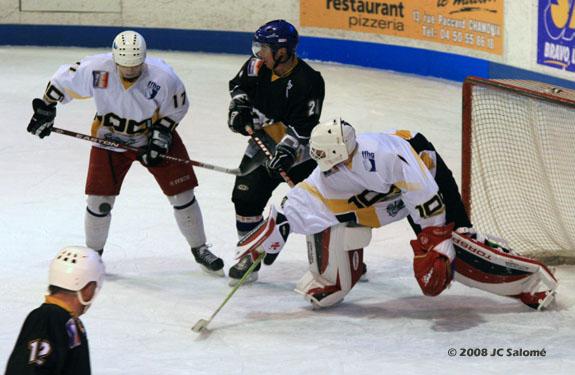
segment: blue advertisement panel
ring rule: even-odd
[[[539,0],[538,13],[538,40],[537,63],[540,64],[568,71],[575,71],[575,0]]]

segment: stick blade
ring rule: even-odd
[[[202,332],[205,328],[206,329],[209,323],[209,321],[204,319],[200,319],[200,320],[196,322],[196,324],[192,327],[192,331],[198,333]]]

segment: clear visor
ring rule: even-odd
[[[326,157],[326,155],[325,151],[313,148],[311,148],[310,151],[310,156],[315,160],[320,160]]]
[[[259,41],[252,41],[252,52],[255,57],[260,57],[260,52],[265,49],[269,50],[270,48],[268,44],[257,42]]]

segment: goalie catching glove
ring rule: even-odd
[[[157,121],[151,128],[147,147],[143,150],[139,156],[139,160],[147,167],[154,167],[161,164],[163,155],[167,154],[172,142],[172,136],[170,128],[163,125]]]
[[[269,265],[273,263],[285,244],[290,232],[290,227],[286,217],[272,205],[270,209],[269,217],[261,223],[238,242],[236,252],[236,259],[240,259],[246,256],[250,256],[253,262],[257,259],[260,254],[265,252],[264,264]]]
[[[35,98],[32,103],[34,113],[27,128],[27,131],[34,135],[35,135],[42,139],[50,134],[52,130],[54,124],[54,120],[56,115],[56,103],[47,104],[41,99]]]
[[[420,287],[424,294],[428,296],[435,296],[440,294],[450,283],[453,277],[451,262],[455,254],[451,238],[454,224],[449,224],[445,226],[438,226],[428,227],[424,229],[418,234],[417,239],[410,242],[414,252],[414,260],[413,265],[415,276]]]

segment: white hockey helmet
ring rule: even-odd
[[[343,162],[351,155],[355,148],[357,143],[354,128],[348,123],[341,119],[332,119],[334,120],[319,124],[313,128],[310,138],[310,155],[318,164],[321,171],[327,171],[337,164]]]
[[[144,63],[146,56],[146,43],[142,35],[134,31],[127,30],[118,34],[114,39],[112,48],[113,58],[115,63],[121,66],[132,67],[140,65]]]
[[[51,263],[49,273],[49,284],[61,288],[71,291],[79,291],[89,283],[93,281],[97,283],[98,290],[103,283],[105,268],[100,256],[96,251],[86,247],[78,246],[69,246],[62,249]]]

